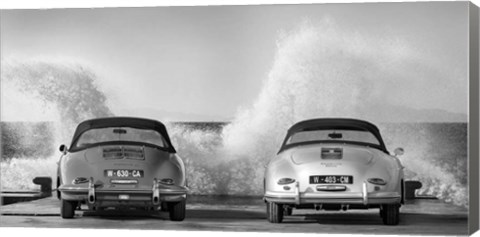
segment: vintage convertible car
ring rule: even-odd
[[[164,210],[169,212],[170,219],[174,221],[182,221],[185,217],[185,210],[187,191],[184,164],[171,143],[165,127],[161,122],[147,119],[126,117],[113,117],[88,120],[78,124],[69,148],[65,145],[59,146],[62,155],[58,163],[57,176],[57,194],[61,202],[61,217],[66,218],[72,218],[76,209],[80,207],[82,203],[87,204],[89,210],[128,209],[137,208],[156,211]]]
[[[397,148],[392,157],[387,150],[377,127],[369,122],[353,119],[341,119],[326,118],[308,120],[297,123],[289,129],[278,154],[266,166],[264,185],[265,192],[264,197],[267,207],[267,217],[269,222],[276,223],[282,222],[284,215],[291,215],[293,208],[301,209],[306,208],[329,210],[338,210],[379,208],[383,223],[387,225],[397,225],[399,221],[399,209],[404,200],[404,168],[396,156],[403,154],[403,148]]]

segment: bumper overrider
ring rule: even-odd
[[[109,205],[116,204],[114,205],[146,206],[155,206],[160,205],[161,202],[178,202],[186,199],[188,188],[183,186],[162,184],[156,179],[154,179],[151,187],[144,186],[136,187],[130,187],[127,185],[118,185],[114,187],[106,187],[102,182],[95,183],[91,178],[89,182],[81,185],[77,185],[69,184],[61,185],[58,189],[61,193],[62,199],[74,201],[86,201],[89,205],[98,206]]]
[[[309,192],[299,192],[299,184],[297,180],[293,191],[287,192],[282,192],[266,191],[264,198],[265,201],[286,204],[293,204],[297,205],[304,204],[362,204],[366,206],[368,205],[385,204],[399,204],[401,201],[401,195],[397,192],[369,192],[367,181],[362,183],[362,192],[343,192],[335,191]]]

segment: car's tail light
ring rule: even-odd
[[[78,177],[76,178],[71,182],[74,184],[88,183],[89,181],[90,180],[84,177]]]
[[[370,183],[377,185],[385,185],[387,182],[384,180],[380,178],[369,178],[367,181]]]
[[[290,184],[295,182],[295,179],[289,178],[282,178],[278,180],[277,184],[282,185]]]
[[[160,179],[159,183],[160,182],[162,184],[168,185],[172,185],[174,184],[174,180],[170,178],[166,178],[164,179]]]

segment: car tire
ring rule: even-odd
[[[399,211],[400,205],[396,204],[388,204],[382,206],[383,208],[383,217],[382,215],[383,223],[386,225],[398,225],[399,221]]]
[[[61,217],[65,219],[69,219],[74,217],[75,210],[77,206],[78,205],[76,201],[73,201],[61,200]]]
[[[187,201],[183,200],[179,202],[176,202],[168,203],[168,207],[170,220],[175,221],[182,221],[185,219],[186,209],[186,202]]]
[[[268,202],[266,203],[267,207],[267,218],[270,223],[281,223],[283,220],[284,212],[283,205],[272,202]]]

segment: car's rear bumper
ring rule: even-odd
[[[89,204],[95,206],[125,206],[157,206],[162,202],[176,202],[185,200],[188,192],[188,188],[176,185],[164,185],[154,181],[151,188],[143,187],[138,188],[119,185],[113,188],[111,187],[104,187],[95,185],[92,183],[81,185],[61,185],[58,189],[61,193],[61,199],[75,201],[85,201]]]
[[[269,202],[300,205],[303,204],[359,204],[367,206],[367,205],[390,204],[400,204],[401,200],[401,194],[398,192],[367,192],[367,184],[363,183],[364,187],[362,192],[327,191],[319,192],[299,192],[297,187],[291,192],[278,192],[266,191],[264,199]]]

